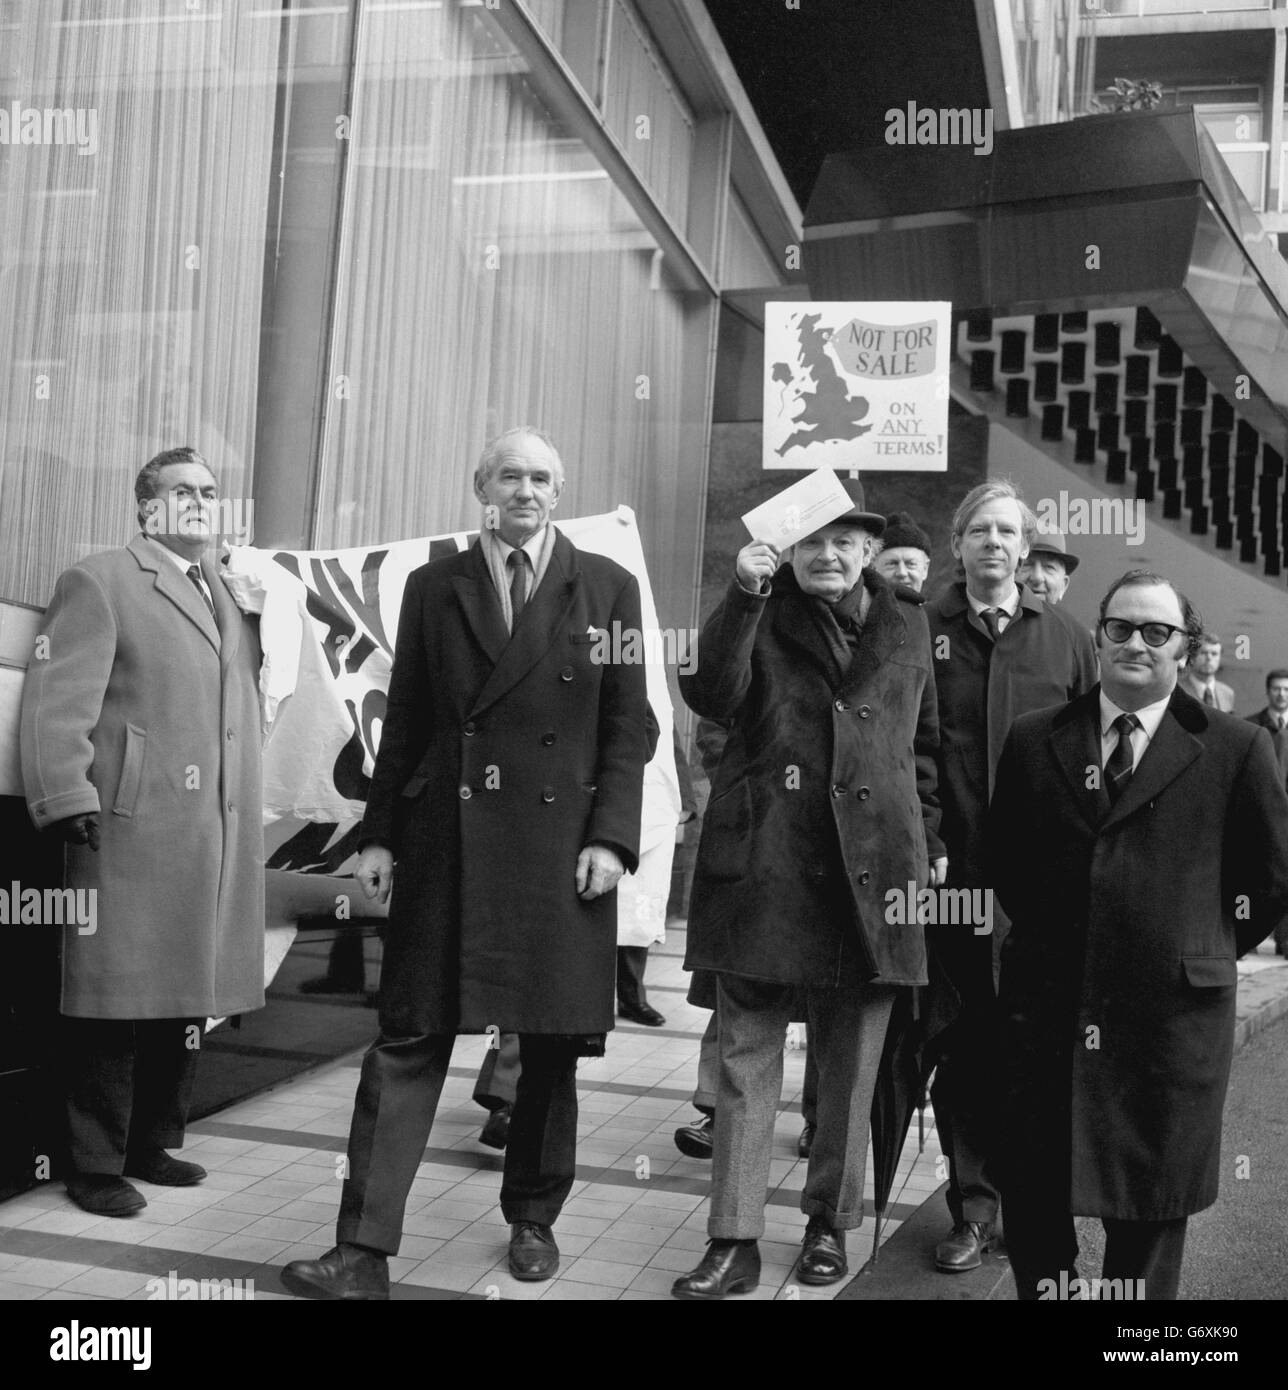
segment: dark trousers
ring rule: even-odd
[[[648,946],[617,946],[616,983],[618,1002],[627,1007],[641,1007],[647,1004],[644,976],[648,958]]]
[[[1133,1221],[1103,1218],[1106,1240],[1100,1298],[1137,1298],[1136,1281],[1141,1281],[1146,1301],[1175,1301],[1178,1293],[1188,1218],[1165,1221]],[[1021,1302],[1061,1297],[1060,1290],[1070,1288],[1079,1277],[1074,1263],[1078,1250],[1073,1218],[1067,1210],[1005,1197],[1007,1249]],[[1130,1289],[1117,1281],[1131,1281]]]
[[[819,1087],[818,1065],[814,1053],[807,1048],[805,1063],[801,1103],[801,1114],[805,1125],[816,1125]]]
[[[408,1037],[378,1037],[364,1057],[348,1145],[349,1172],[344,1184],[336,1239],[396,1255],[399,1246],[407,1197],[426,1146],[450,1061],[456,1036],[431,1034]],[[530,1221],[553,1226],[575,1179],[577,1105],[576,1082],[577,1041],[557,1036],[519,1034],[521,1065],[504,1164],[500,1207],[507,1222]]]
[[[993,1048],[991,1016],[987,1012],[968,1009],[953,1023],[937,1066],[930,1093],[940,1145],[949,1165],[948,1207],[955,1225],[967,1221],[990,1223],[996,1220],[999,1198],[994,1171],[998,1124],[998,1086]]]
[[[71,1168],[78,1173],[121,1175],[128,1154],[182,1146],[205,1020],[185,1019],[116,1020],[63,1017],[61,1030]]]
[[[520,1068],[519,1035],[511,1033],[502,1033],[497,1036],[497,1046],[488,1048],[481,1066],[472,1097],[475,1103],[491,1112],[514,1105]]]

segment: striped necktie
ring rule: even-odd
[[[212,600],[202,581],[199,566],[194,563],[187,568],[186,574],[200,595],[204,604],[212,619],[215,620],[215,612]]]
[[[1131,778],[1133,771],[1133,751],[1131,737],[1132,731],[1139,726],[1139,721],[1134,714],[1122,714],[1115,718],[1112,725],[1118,732],[1119,738],[1105,765],[1104,772],[1104,785],[1112,806],[1116,803]]]

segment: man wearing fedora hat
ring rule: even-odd
[[[1053,530],[1035,535],[1027,557],[1019,566],[1016,576],[1017,581],[1049,604],[1060,604],[1067,590],[1070,578],[1080,562],[1078,557],[1068,552],[1063,531]]]
[[[886,923],[886,893],[931,882],[931,860],[941,860],[935,766],[938,731],[929,632],[918,594],[888,585],[869,565],[885,518],[866,509],[861,484],[842,479],[853,507],[781,555],[769,541],[754,540],[739,552],[731,588],[702,630],[693,671],[680,677],[681,693],[698,715],[730,724],[698,848],[689,919],[686,967],[716,974],[719,1055],[708,1251],[697,1268],[674,1282],[676,1297],[709,1300],[757,1287],[774,1124],[782,1085],[784,1030],[803,1004],[820,1076],[817,1123],[801,1205],[808,1218],[797,1276],[804,1284],[831,1284],[846,1274],[845,1231],[861,1224],[869,1118],[877,1070],[897,989],[927,981],[922,926]]]

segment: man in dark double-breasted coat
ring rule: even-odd
[[[559,1265],[552,1229],[575,1175],[576,1058],[600,1052],[613,1024],[616,952],[616,884],[637,862],[648,711],[644,665],[603,661],[604,652],[637,650],[641,615],[638,581],[618,564],[578,550],[548,520],[563,483],[563,465],[547,437],[526,427],[500,435],[485,450],[474,479],[485,528],[469,551],[433,561],[410,575],[404,597],[383,731],[364,819],[357,876],[372,896],[392,896],[380,995],[380,1036],[365,1056],[352,1127],[336,1248],[319,1260],[292,1262],[284,1277],[294,1291],[318,1298],[387,1298],[387,1255],[397,1253],[406,1199],[429,1134],[457,1033],[518,1034],[521,1066],[505,1161],[500,1204],[511,1229],[510,1270],[519,1279],[548,1279]]]
[[[1079,1297],[1073,1215],[1099,1216],[1107,1229],[1103,1296],[1160,1299],[1177,1297],[1187,1219],[1217,1198],[1222,1112],[1232,1058],[1237,986],[1236,955],[1265,938],[1288,907],[1288,801],[1267,732],[1198,702],[1177,684],[1177,672],[1198,642],[1202,624],[1188,601],[1160,576],[1140,571],[1125,576],[1105,596],[1098,632],[1102,684],[1064,706],[1024,715],[1015,722],[1001,756],[988,826],[989,876],[1013,925],[1002,952],[1000,1066],[1005,1111],[998,1157],[1009,1253],[1021,1299]]]
[[[885,517],[866,511],[861,484],[845,480],[853,506],[841,517],[797,543],[782,568],[775,546],[756,540],[740,551],[728,594],[700,632],[695,670],[680,677],[682,696],[698,714],[730,723],[704,821],[691,897],[686,967],[716,974],[719,1059],[708,1252],[700,1265],[672,1287],[676,1297],[710,1300],[756,1287],[773,1129],[781,1087],[783,1032],[803,1001],[820,1076],[817,1124],[801,1206],[808,1217],[798,1274],[803,1282],[828,1285],[846,1274],[845,1232],[862,1222],[864,1169],[873,1087],[897,987],[926,983],[924,933],[918,913],[892,912],[890,900],[927,887],[931,859],[940,860],[935,794],[936,702],[928,629],[918,593],[889,585],[868,566]]]

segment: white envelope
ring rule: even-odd
[[[834,469],[820,468],[785,489],[766,502],[752,509],[741,518],[753,540],[765,540],[782,549],[811,534],[851,509],[852,503]]]

